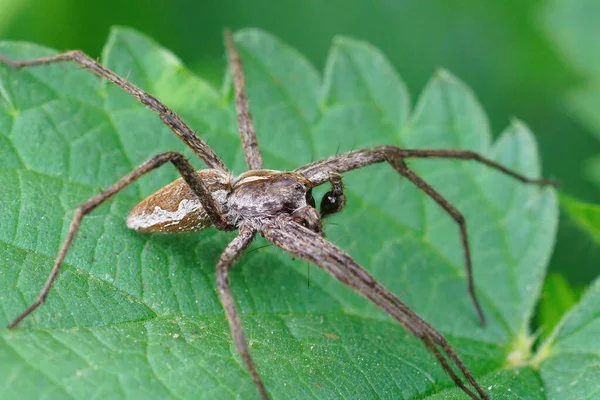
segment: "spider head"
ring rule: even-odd
[[[315,208],[311,206],[306,206],[296,210],[292,212],[291,217],[293,221],[310,230],[318,234],[323,234],[322,227],[322,223],[319,214]]]

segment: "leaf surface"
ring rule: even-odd
[[[142,235],[125,229],[124,218],[135,203],[178,176],[169,165],[143,178],[92,213],[85,221],[47,302],[15,330],[0,329],[0,398],[254,398],[257,394],[234,348],[214,284],[214,264],[232,235],[211,230],[179,236]],[[328,236],[370,270],[377,278],[449,338],[472,371],[496,398],[527,397],[544,389],[545,362],[541,374],[530,365],[531,336],[528,327],[554,243],[558,206],[553,190],[523,185],[494,171],[465,161],[413,160],[410,165],[466,215],[473,254],[476,284],[489,324],[480,326],[466,291],[465,272],[457,226],[437,205],[383,164],[346,174],[348,208],[325,225]],[[157,117],[115,87],[74,66],[62,64],[15,71],[0,66],[0,244],[3,263],[0,270],[0,326],[5,326],[35,297],[45,281],[76,206],[156,153],[185,148]],[[290,169],[324,156],[361,147],[388,144],[417,148],[458,148],[475,150],[529,176],[541,175],[534,138],[523,122],[513,121],[496,142],[492,142],[486,115],[470,89],[448,72],[440,69],[419,97],[413,110],[405,85],[382,53],[366,43],[336,37],[322,76],[298,52],[261,31],[247,29],[235,35],[246,70],[250,104],[267,168]],[[416,398],[437,393],[445,399],[457,396],[452,383],[422,345],[380,311],[318,269],[269,247],[244,255],[230,277],[253,355],[273,398]],[[244,170],[230,87],[219,91],[189,72],[175,56],[133,30],[114,29],[103,52],[102,63],[172,106],[216,151],[236,174]],[[55,52],[27,43],[0,43],[0,53],[15,59],[49,55]]]

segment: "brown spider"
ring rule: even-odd
[[[262,159],[248,106],[242,64],[230,33],[225,31],[225,41],[234,83],[238,125],[246,160],[249,170],[235,178],[215,152],[172,111],[158,100],[110,71],[80,51],[71,51],[53,56],[24,61],[11,61],[0,55],[0,62],[14,68],[19,68],[65,61],[72,61],[117,85],[160,116],[163,121],[210,169],[196,171],[181,153],[169,152],[154,156],[104,191],[77,207],[67,236],[56,259],[49,277],[36,300],[8,326],[12,329],[45,301],[84,216],[141,176],[169,162],[173,163],[182,177],[161,189],[137,205],[128,216],[127,224],[129,228],[144,232],[174,233],[195,231],[214,226],[220,230],[238,230],[238,235],[224,250],[217,263],[217,282],[220,298],[226,313],[236,347],[262,399],[268,399],[268,392],[252,359],[232,295],[228,278],[229,270],[248,247],[257,233],[274,245],[299,258],[312,262],[380,307],[420,340],[435,357],[457,386],[473,399],[488,399],[487,395],[444,337],[379,283],[347,254],[323,237],[322,219],[343,209],[346,201],[341,173],[386,161],[399,173],[436,201],[458,223],[464,253],[469,293],[481,323],[486,322],[474,290],[469,244],[464,217],[453,205],[409,168],[404,160],[411,158],[451,158],[472,160],[485,164],[525,183],[552,185],[551,180],[529,179],[471,151],[452,150],[405,149],[394,146],[383,146],[352,151],[320,160],[288,172],[263,169]],[[332,188],[323,197],[317,212],[311,189],[328,182]]]

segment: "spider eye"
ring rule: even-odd
[[[298,191],[305,191],[306,189],[305,185],[301,184],[302,183],[298,183],[294,185],[294,189]]]

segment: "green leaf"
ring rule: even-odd
[[[550,273],[546,279],[543,287],[536,317],[536,324],[541,327],[540,337],[544,339],[550,335],[553,329],[561,320],[564,314],[570,310],[576,303],[580,295],[579,291],[574,290],[563,276],[557,273]]]
[[[587,291],[579,305],[569,312],[548,341],[541,348],[538,356],[540,360],[540,374],[546,385],[547,398],[590,399],[597,397],[598,389],[597,383],[600,378],[600,346],[597,339],[600,333],[600,279],[597,279]]]
[[[596,245],[600,245],[600,206],[592,204],[580,202],[573,198],[563,195],[561,198],[561,203],[562,207],[575,223]]]
[[[46,303],[14,330],[0,329],[0,393],[2,398],[256,398],[256,391],[235,350],[214,286],[214,264],[232,235],[211,230],[179,236],[142,235],[125,229],[125,214],[142,198],[178,176],[172,167],[165,167],[140,180],[86,218]],[[531,358],[532,337],[528,328],[553,246],[558,216],[555,191],[525,185],[479,165],[453,160],[414,160],[410,165],[465,214],[471,239],[476,285],[489,323],[481,327],[466,291],[465,272],[457,226],[439,207],[383,164],[347,174],[348,208],[326,225],[327,235],[361,262],[381,281],[448,337],[473,372],[496,398],[537,395],[548,385]],[[75,207],[155,153],[185,148],[158,118],[120,90],[73,65],[52,65],[17,72],[0,66],[0,244],[3,253],[0,274],[0,326],[5,326],[36,297],[46,278]],[[323,77],[295,50],[263,32],[248,29],[235,35],[246,69],[250,104],[267,168],[288,169],[337,152],[378,144],[428,148],[473,149],[531,177],[541,175],[534,137],[523,123],[515,120],[493,144],[486,116],[470,89],[446,71],[439,71],[425,88],[412,112],[404,83],[378,49],[347,38],[335,38]],[[244,255],[230,277],[253,355],[273,398],[416,398],[437,393],[444,398],[460,396],[435,360],[420,343],[389,318],[317,268],[308,266],[273,248],[263,248]],[[245,169],[229,90],[218,91],[189,72],[176,57],[139,33],[123,28],[113,30],[102,56],[102,63],[172,106],[222,157],[237,174]],[[31,58],[55,53],[31,44],[1,42],[0,53],[13,58]]]
[[[598,205],[584,202],[561,193],[560,202],[562,212],[559,224],[561,228],[558,233],[557,244],[552,259],[550,270],[561,271],[564,276],[568,276],[570,284],[578,293],[598,276],[598,259],[600,259],[600,241],[598,233],[600,209]]]

